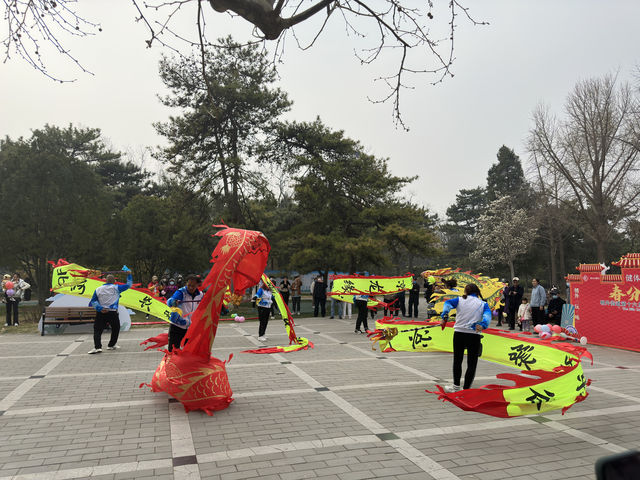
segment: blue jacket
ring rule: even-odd
[[[106,283],[95,290],[88,306],[95,308],[97,312],[102,312],[103,310],[110,311],[118,311],[120,294],[128,289],[132,286],[132,275],[128,274],[127,279],[127,283],[122,285],[116,285],[112,283]]]
[[[457,310],[456,319],[453,330],[470,333],[477,333],[475,329],[478,324],[484,329],[488,327],[491,319],[492,313],[487,303],[478,298],[476,294],[471,294],[465,299],[461,297],[456,297],[446,301],[441,316],[443,318],[448,315],[449,311],[455,308]]]
[[[536,308],[543,307],[546,303],[546,293],[544,287],[538,284],[532,291],[530,302],[529,302],[532,308]]]

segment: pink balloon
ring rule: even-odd
[[[558,325],[553,325],[551,328],[551,330],[555,333],[561,333],[562,331],[562,327]]]
[[[4,288],[7,290],[13,289],[14,287],[14,283],[11,281],[6,281],[4,285]]]
[[[235,322],[236,321],[241,323],[245,321],[245,317],[243,316],[236,316],[235,318]]]
[[[534,326],[534,330],[536,333],[540,333],[541,329],[541,324],[540,326],[539,324]]]

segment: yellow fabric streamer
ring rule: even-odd
[[[585,378],[580,362],[582,355],[591,358],[590,353],[583,347],[567,343],[552,342],[527,335],[518,335],[500,330],[488,329],[483,332],[483,348],[482,359],[492,362],[521,369],[519,374],[499,374],[497,378],[515,382],[515,386],[503,385],[487,385],[446,395],[440,388],[439,397],[452,402],[461,408],[503,417],[526,415],[557,409],[565,410],[575,403],[583,400],[587,395],[586,388],[591,382]],[[376,322],[376,330],[372,335],[372,341],[379,341],[381,352],[412,351],[418,352],[433,351],[453,352],[453,333],[452,322],[443,330],[438,323],[396,321],[384,319]]]
[[[55,267],[53,271],[52,280],[52,292],[90,298],[98,287],[104,285],[103,281],[97,279],[81,276],[78,272],[85,272],[89,270],[77,264],[71,263]],[[171,314],[171,309],[162,301],[152,296],[148,289],[129,288],[120,294],[120,304],[128,308],[145,313],[158,318],[164,321],[168,322]]]

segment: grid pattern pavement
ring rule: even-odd
[[[355,480],[368,478],[419,479],[593,479],[596,458],[640,446],[640,353],[591,346],[595,364],[584,363],[585,372],[593,381],[588,399],[572,407],[564,417],[558,412],[504,420],[461,410],[423,391],[437,383],[450,383],[451,355],[442,353],[374,352],[367,338],[353,333],[354,321],[323,318],[296,319],[298,334],[314,341],[315,349],[287,354],[257,355],[238,353],[257,346],[257,323],[221,324],[212,354],[223,360],[234,354],[227,371],[235,399],[229,408],[210,417],[200,412],[185,413],[180,404],[165,395],[137,387],[150,379],[163,354],[142,349],[138,342],[160,333],[162,329],[141,329],[121,333],[121,350],[89,356],[85,353],[92,347],[91,334],[54,336],[10,335],[0,336],[0,479],[112,479],[145,478],[182,480],[263,478],[281,480],[311,478]],[[494,375],[511,369],[480,360],[475,386],[495,382]],[[281,321],[272,320],[268,326],[269,346],[288,342]]]

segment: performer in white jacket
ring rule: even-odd
[[[459,391],[462,371],[462,362],[465,350],[467,350],[467,368],[463,388],[466,389],[470,388],[475,376],[477,362],[481,352],[481,331],[489,326],[492,314],[488,304],[481,299],[479,287],[474,284],[467,284],[463,296],[454,298],[446,301],[441,315],[442,326],[447,323],[449,310],[456,309],[456,318],[454,326],[453,345],[453,385],[445,388],[448,393]]]

